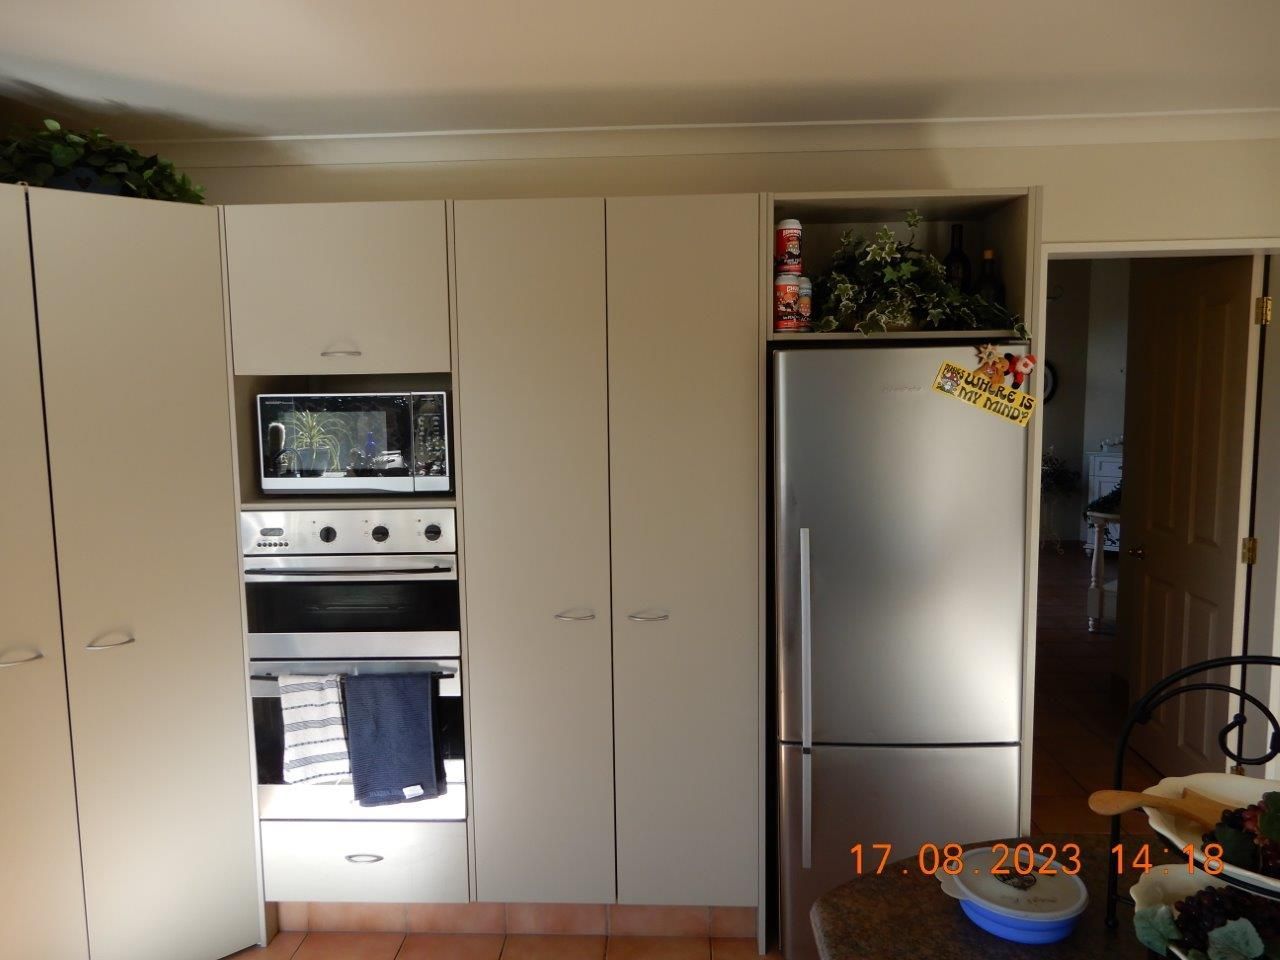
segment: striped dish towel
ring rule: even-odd
[[[284,743],[283,776],[286,783],[336,783],[349,779],[350,771],[340,677],[336,675],[295,675],[281,674],[278,679],[283,719]]]

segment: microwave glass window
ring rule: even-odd
[[[421,580],[381,581],[363,579],[357,582],[250,582],[245,585],[249,633],[306,634],[339,633],[378,633],[456,631],[460,629],[458,588],[456,580]]]
[[[411,442],[409,397],[401,395],[327,396],[260,397],[263,475],[267,477],[410,477]]]

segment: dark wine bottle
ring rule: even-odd
[[[975,292],[987,302],[1001,306],[1005,306],[1005,291],[995,264],[994,249],[984,249],[982,256],[982,261],[978,283]]]
[[[951,230],[951,247],[943,262],[948,283],[962,292],[970,292],[972,285],[972,273],[970,260],[963,250],[963,224],[953,224]]]

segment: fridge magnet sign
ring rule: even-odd
[[[994,380],[981,368],[971,371],[957,364],[944,362],[939,369],[932,388],[943,395],[960,401],[1022,427],[1027,426],[1035,409],[1036,398],[1014,387],[1007,386],[1003,381],[1008,368],[1008,361],[1001,356],[996,366],[1005,366],[998,381]]]

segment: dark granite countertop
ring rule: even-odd
[[[958,902],[943,893],[936,878],[921,873],[914,857],[898,861],[879,875],[866,875],[834,889],[817,900],[810,914],[822,960],[1103,960],[1139,960],[1150,956],[1133,935],[1131,907],[1121,904],[1117,929],[1113,932],[1104,926],[1107,870],[1114,869],[1107,835],[1059,835],[1034,838],[1034,843],[1079,844],[1083,867],[1080,875],[1088,890],[1089,904],[1072,934],[1060,943],[1045,945],[1024,945],[1007,941],[981,930],[964,915]],[[1139,877],[1122,876],[1119,890],[1126,893]],[[1162,862],[1153,843],[1152,861]],[[1011,846],[1027,838],[1004,840]],[[989,846],[994,840],[967,846]]]

